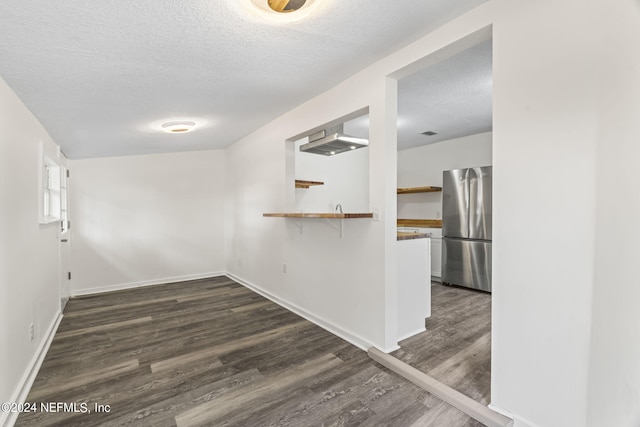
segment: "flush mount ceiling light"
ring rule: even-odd
[[[278,25],[292,23],[307,18],[309,15],[318,13],[323,0],[246,0],[240,1],[236,0],[230,1],[236,7],[241,7],[252,16],[259,21]]]
[[[163,131],[167,133],[185,133],[193,131],[197,125],[194,121],[186,120],[180,121],[171,121],[163,123],[160,126]]]
[[[287,13],[294,12],[303,7],[307,0],[267,0],[270,8],[275,11],[281,13]]]
[[[179,134],[188,133],[197,130],[199,131],[213,126],[217,120],[210,117],[196,116],[182,117],[179,115],[175,116],[167,116],[149,123],[140,124],[138,127],[139,131],[156,133],[161,132],[173,134]]]

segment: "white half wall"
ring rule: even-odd
[[[425,319],[431,316],[431,267],[429,261],[431,244],[430,239],[420,239],[398,240],[397,244],[398,262],[398,327],[399,341],[408,338],[425,330]]]
[[[601,10],[601,22],[604,39],[600,64],[600,102],[597,159],[597,222],[595,262],[595,287],[593,295],[593,312],[588,406],[589,410],[588,427],[609,426],[640,427],[640,224],[640,198],[638,168],[640,155],[640,2],[626,0],[606,4]]]
[[[224,211],[225,155],[223,150],[75,160],[70,161],[71,222],[72,274],[71,286],[73,295],[98,292],[157,283],[189,279],[219,274],[224,271]]]
[[[442,186],[442,172],[446,170],[492,165],[492,132],[486,132],[414,148],[398,151],[398,187]],[[398,196],[398,218],[423,219],[430,219],[441,218],[442,202],[442,192],[405,194]]]
[[[387,270],[384,240],[388,239],[395,246],[395,199],[389,207],[385,175],[390,164],[395,177],[395,144],[392,151],[384,143],[386,133],[395,135],[395,129],[387,131],[388,99],[395,104],[395,92],[388,96],[384,75],[362,81],[348,82],[324,95],[305,104],[227,148],[227,192],[228,208],[227,271],[246,282],[253,284],[264,292],[306,312],[310,318],[321,318],[344,336],[355,336],[359,342],[374,344],[383,349],[394,348],[397,342],[397,328],[395,323],[390,334],[385,333],[385,274],[388,270],[396,280],[395,268]],[[296,211],[293,187],[295,170],[287,165],[287,141],[317,127],[342,118],[368,107],[373,130],[369,147],[367,172],[369,208],[378,208],[382,220],[361,219],[343,220],[344,238],[327,222],[321,219],[292,220],[281,218],[263,218],[262,213]],[[393,311],[393,323],[398,321],[394,306],[388,309]],[[364,149],[361,153],[348,153],[343,156],[367,154]],[[349,210],[349,200],[342,205]],[[305,190],[312,193],[316,188]]]
[[[15,402],[25,398],[30,385],[32,369],[36,368],[39,355],[46,346],[48,333],[54,329],[60,310],[59,285],[59,248],[58,235],[59,223],[39,224],[39,191],[40,143],[51,152],[56,152],[57,147],[46,131],[1,77],[0,80],[0,222],[3,226],[0,243],[0,402]],[[4,425],[10,414],[0,411],[0,425]],[[33,322],[35,334],[34,341],[30,340],[29,326]]]

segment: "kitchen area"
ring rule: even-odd
[[[431,277],[430,286],[430,317],[425,319],[425,331],[400,341],[400,348],[390,355],[484,405],[490,404],[491,360],[491,246],[492,212],[492,41],[486,41],[398,81],[398,116],[397,219],[399,232],[422,234],[429,236]]]
[[[491,240],[461,238],[460,229],[465,227],[468,233],[470,223],[488,227],[491,221],[491,166],[486,167],[440,170],[439,177],[434,177],[429,181],[434,183],[429,192],[405,193],[405,189],[414,187],[399,187],[398,200],[398,231],[403,233],[429,236],[431,279],[429,283],[430,317],[424,318],[425,330],[399,342],[400,349],[392,352],[392,356],[444,384],[484,405],[490,404],[491,356]],[[454,160],[458,151],[473,152],[480,162],[490,162],[491,148],[491,132],[399,152],[398,174],[406,176],[420,172],[411,168],[423,162],[440,160],[443,164],[463,166]],[[461,211],[467,213],[472,205],[478,208],[478,201],[486,200],[485,210],[479,208],[480,218],[475,215],[460,215]],[[479,187],[489,189],[482,198],[472,190]],[[399,178],[398,183],[412,184]],[[427,218],[430,209],[434,217]]]

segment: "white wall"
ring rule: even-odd
[[[597,203],[596,216],[595,287],[593,295],[593,332],[591,344],[589,395],[589,426],[640,426],[640,261],[640,225],[640,198],[638,168],[640,157],[640,79],[640,3],[628,0],[606,4],[601,13],[601,21],[609,23],[604,30],[605,38],[601,47],[603,56],[601,62],[599,128],[597,154]]]
[[[72,248],[72,294],[90,293],[133,286],[207,276],[224,272],[224,202],[225,168],[224,150],[76,160],[70,161],[71,177],[69,181],[71,194]]]
[[[516,414],[521,423],[542,426],[582,426],[586,424],[589,349],[593,279],[595,200],[596,93],[597,33],[592,29],[604,25],[593,7],[602,0],[585,2],[574,0],[550,2],[502,1],[494,2],[501,8],[494,25],[493,66],[494,73],[493,182],[493,247],[492,404]]]
[[[391,210],[386,205],[385,168],[392,164],[395,176],[395,144],[391,156],[387,153],[385,125],[378,123],[370,142],[368,157],[369,183],[368,198],[371,206],[380,210],[383,221],[376,222],[369,219],[344,220],[344,238],[325,221],[318,219],[301,220],[303,235],[296,226],[297,221],[279,218],[262,218],[264,212],[294,211],[293,169],[288,170],[286,162],[287,153],[285,141],[314,128],[336,120],[370,106],[370,119],[384,122],[387,115],[387,89],[384,77],[355,84],[348,83],[320,98],[303,105],[233,145],[227,149],[227,184],[229,237],[227,251],[227,271],[239,279],[280,300],[365,348],[372,343],[384,348],[392,348],[397,342],[397,328],[394,324],[390,333],[385,332],[385,315],[398,322],[394,306],[387,311],[385,304],[385,249],[383,240],[389,238],[395,246],[395,201]],[[283,263],[287,263],[287,273],[283,273]],[[348,209],[349,201],[341,202]],[[395,278],[396,272],[388,270]]]
[[[58,223],[39,225],[39,185],[40,145],[41,141],[48,149],[55,151],[57,146],[37,120],[4,81],[0,78],[0,221],[3,225],[0,240],[0,402],[15,402],[26,397],[28,376],[47,338],[47,334],[55,325],[60,309],[58,263]],[[29,341],[29,326],[33,321],[35,328],[35,341]],[[0,426],[4,424],[10,413],[0,412]]]
[[[313,186],[308,189],[295,189],[295,211],[312,212],[332,212],[339,202],[342,206],[344,212],[369,212],[369,148],[363,148],[331,156],[326,156],[302,152],[299,151],[300,142],[295,143],[295,179],[325,182],[320,186]]]
[[[442,186],[442,172],[448,170],[471,167],[492,165],[492,132],[486,132],[414,148],[398,151],[398,187]],[[398,218],[423,219],[441,218],[442,202],[442,192],[406,194],[398,195]]]
[[[227,269],[260,287],[377,345],[391,345],[388,332],[397,290],[392,233],[395,229],[396,143],[392,100],[393,84],[385,77],[437,50],[491,24],[494,42],[494,118],[493,141],[494,191],[494,270],[492,407],[515,416],[517,426],[581,426],[587,423],[587,405],[592,293],[594,281],[596,127],[597,83],[597,28],[603,25],[595,6],[605,6],[605,0],[540,2],[520,0],[492,0],[370,67],[230,147],[228,169],[235,186],[227,192],[231,201],[229,216],[236,232],[230,240]],[[370,107],[371,160],[370,165],[371,204],[381,208],[382,222],[347,224],[347,237],[340,242],[323,223],[310,221],[301,237],[289,220],[260,218],[261,212],[282,210],[286,204],[284,139],[366,105]],[[281,262],[292,259],[290,273],[281,273]]]

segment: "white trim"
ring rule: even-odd
[[[100,287],[71,290],[71,297],[97,294],[140,287],[157,285],[178,282],[202,279],[225,276],[225,272],[212,272],[208,273],[204,273],[180,276],[163,278],[134,282],[104,286]]]
[[[43,219],[39,222],[41,225],[45,225],[49,224],[58,223],[60,222],[60,219],[58,218],[52,218],[50,219],[46,218],[48,219]]]
[[[497,407],[491,403],[487,405],[490,409],[507,417],[512,419],[516,419],[515,418],[513,414],[498,407]]]
[[[288,310],[300,316],[348,342],[365,351],[374,344],[361,337],[329,322],[299,307],[276,296],[256,285],[240,278],[230,273],[226,273],[226,276],[279,305]]]
[[[402,336],[398,337],[398,342],[409,338],[413,336],[426,331],[426,327],[422,327],[417,330],[404,335],[405,336]]]
[[[513,427],[537,427],[537,425],[527,420],[528,421],[526,421],[519,417],[515,417]]]
[[[385,348],[380,351],[386,352],[387,354],[400,349],[401,348],[398,344],[395,345],[391,347]]]
[[[41,341],[39,348],[38,348],[18,384],[17,388],[14,392],[9,402],[16,403],[24,403],[48,351],[62,318],[62,314],[59,310],[55,319],[54,318],[46,334],[45,339]],[[6,427],[10,427],[14,425],[19,414],[18,412],[0,412],[0,424]]]
[[[513,422],[513,427],[537,427],[537,424],[530,421],[514,415],[511,413],[503,409],[492,404],[489,404],[488,407],[492,410],[505,416],[513,419],[514,423]]]

